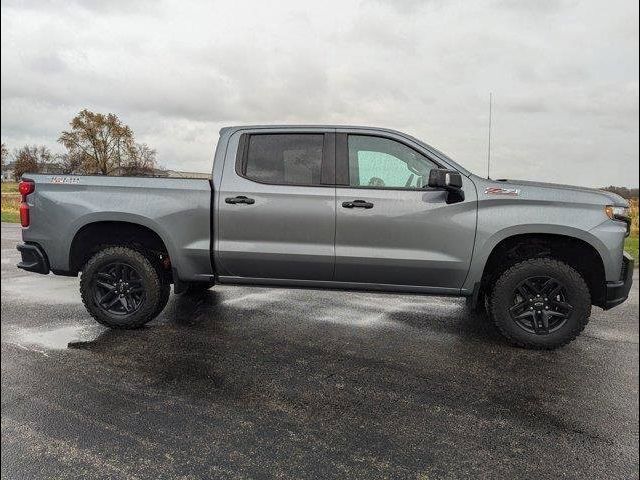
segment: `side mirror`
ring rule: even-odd
[[[444,189],[448,191],[447,200],[448,204],[464,201],[465,196],[462,187],[463,183],[461,174],[455,170],[441,169],[434,169],[430,171],[428,183],[428,187]]]
[[[462,177],[460,173],[454,170],[440,169],[434,169],[430,171],[428,183],[428,187],[443,188],[449,190],[458,190],[462,188]]]

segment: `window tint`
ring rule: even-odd
[[[348,135],[348,141],[350,186],[360,186],[415,189],[424,187],[428,182],[429,173],[431,169],[438,168],[435,164],[413,149],[393,140],[379,137],[355,135]]]
[[[311,185],[320,185],[324,135],[320,134],[263,134],[259,135],[250,135],[244,172],[246,177],[260,182],[274,184]]]

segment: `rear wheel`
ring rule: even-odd
[[[489,304],[491,317],[499,331],[513,344],[524,347],[542,349],[552,349],[568,344],[580,334],[588,322],[591,311],[591,299],[589,289],[581,275],[574,269],[561,261],[545,258],[538,258],[523,261],[506,270],[497,280],[492,291]]]
[[[112,328],[137,328],[152,320],[162,311],[168,300],[169,285],[162,285],[160,274],[148,258],[136,250],[125,247],[107,247],[94,255],[84,266],[80,283],[80,290],[83,302],[88,311],[99,323]]]

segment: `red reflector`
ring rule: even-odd
[[[19,210],[20,211],[20,215],[21,223],[22,227],[28,227],[30,223],[29,206],[26,202],[21,202]]]
[[[35,188],[35,183],[31,181],[24,181],[24,180],[19,183],[19,193],[24,196],[29,195],[29,194],[34,192]]]

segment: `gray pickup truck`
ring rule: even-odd
[[[615,194],[591,189],[534,182],[484,179],[474,175],[438,150],[404,133],[380,128],[332,126],[255,126],[222,128],[215,154],[211,180],[88,176],[24,175],[20,185],[22,236],[20,268],[37,273],[77,276],[81,271],[80,290],[85,307],[98,322],[113,328],[137,328],[155,318],[166,305],[172,283],[176,293],[224,284],[341,289],[467,297],[470,309],[486,311],[504,337],[516,345],[550,350],[573,340],[586,327],[593,304],[607,310],[627,300],[633,277],[633,259],[622,251],[629,229],[628,202]]]

